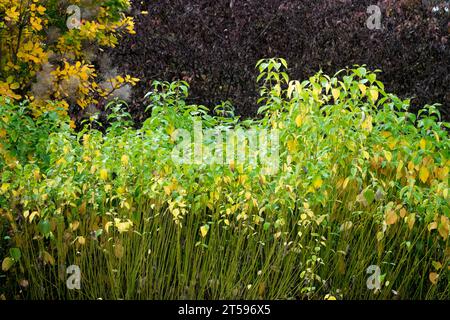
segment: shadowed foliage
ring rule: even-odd
[[[262,1],[257,0],[243,1],[218,0],[213,2],[204,0],[160,0],[151,2],[143,1],[134,1],[132,14],[135,15],[137,35],[128,37],[112,52],[113,58],[122,71],[130,72],[143,80],[135,90],[132,107],[136,120],[145,119],[140,103],[152,80],[166,80],[185,79],[191,86],[190,103],[214,105],[224,100],[231,100],[236,107],[237,114],[251,116],[255,115],[257,94],[255,62],[264,57],[285,57],[290,66],[290,74],[297,79],[306,79],[320,69],[330,74],[353,64],[367,64],[371,69],[380,68],[383,72],[379,77],[386,85],[387,91],[394,92],[403,98],[411,98],[414,111],[425,104],[442,103],[441,111],[448,120],[450,99],[449,80],[448,13],[444,9],[445,1],[438,1],[442,9],[434,13],[429,1],[378,1],[382,14],[382,30],[371,30],[366,27],[367,9],[375,1],[363,0],[353,0],[284,1],[280,0]]]

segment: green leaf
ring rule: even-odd
[[[368,204],[370,205],[373,201],[375,197],[375,194],[373,190],[369,189],[367,189],[364,193],[364,197]]]
[[[45,236],[47,236],[50,232],[50,224],[48,220],[41,220],[38,225],[38,230]]]
[[[19,261],[21,257],[21,252],[19,248],[12,248],[8,251],[10,252],[10,256],[16,261]]]
[[[266,231],[269,229],[271,224],[269,222],[265,222],[263,226],[263,229]]]

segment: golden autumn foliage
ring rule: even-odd
[[[85,0],[66,1],[38,0],[20,1],[16,0],[0,0],[0,96],[16,100],[29,100],[31,110],[34,116],[38,116],[44,112],[57,109],[65,115],[70,105],[82,108],[92,104],[96,105],[100,99],[108,98],[117,90],[128,85],[134,85],[139,80],[128,76],[123,76],[112,74],[99,75],[93,61],[102,48],[113,47],[117,44],[122,34],[134,34],[134,23],[131,17],[126,17],[125,12],[131,4],[128,0],[103,1]]]

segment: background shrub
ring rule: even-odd
[[[133,1],[133,11],[137,24],[137,35],[125,38],[112,52],[115,61],[120,61],[120,70],[130,72],[143,80],[134,93],[133,112],[138,120],[145,118],[140,103],[152,79],[164,80],[185,79],[191,84],[190,103],[213,105],[228,99],[236,105],[238,114],[247,116],[255,114],[257,94],[255,62],[264,57],[285,57],[290,66],[290,74],[297,79],[306,79],[320,69],[329,74],[333,74],[338,70],[354,64],[367,64],[371,69],[380,68],[383,72],[380,76],[388,91],[395,92],[402,98],[412,98],[413,109],[417,110],[425,104],[442,103],[441,111],[448,120],[450,99],[449,80],[448,13],[444,9],[446,1],[389,0],[377,1],[366,0],[270,1],[251,0],[247,1],[219,0],[213,2],[204,0],[160,0],[151,2]],[[378,4],[382,11],[382,30],[369,30],[366,26],[368,5]],[[438,12],[431,11],[434,5],[441,6]]]

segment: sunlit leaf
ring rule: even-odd
[[[427,167],[423,166],[422,166],[419,171],[419,176],[420,180],[424,183],[428,180],[429,176],[429,171]]]
[[[205,238],[208,233],[209,229],[209,225],[206,224],[206,225],[201,226],[200,229],[200,233],[203,238]]]

